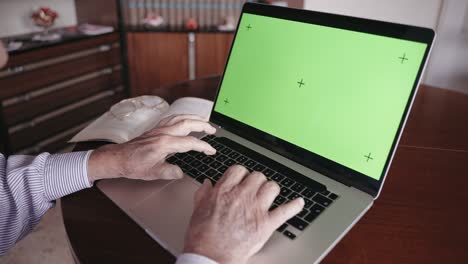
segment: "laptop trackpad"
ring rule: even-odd
[[[186,230],[188,226],[193,209],[193,198],[195,192],[200,186],[190,178],[184,175],[184,178],[173,182],[160,191],[152,195],[142,202],[130,210],[132,215],[136,216],[137,220],[156,241],[174,255],[180,254],[183,249]]]

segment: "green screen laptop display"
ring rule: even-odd
[[[377,180],[381,176],[426,50],[426,44],[365,33],[250,14],[243,14],[214,110],[222,114],[359,172]]]

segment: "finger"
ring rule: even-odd
[[[259,189],[262,185],[264,183],[268,180],[266,178],[262,173],[255,171],[251,173],[242,181],[240,185],[241,189],[251,192],[256,195]]]
[[[288,220],[300,212],[301,212],[304,206],[304,202],[303,198],[300,197],[295,199],[294,200],[280,206],[269,212],[271,228],[274,230],[276,229]]]
[[[191,120],[208,121],[207,118],[204,118],[200,116],[191,114],[183,114],[181,115],[172,115],[160,121],[160,126],[170,126],[175,124],[184,119]]]
[[[272,181],[265,181],[259,189],[257,195],[257,199],[264,209],[269,209],[272,204],[275,198],[279,195],[280,191],[280,187],[279,186],[276,182]]]
[[[204,121],[198,120],[185,119],[180,121],[173,125],[162,128],[160,128],[160,131],[165,134],[176,136],[186,136],[192,132],[203,132],[207,134],[212,134],[216,133],[216,128]]]
[[[194,137],[190,136],[180,137],[170,136],[166,136],[163,138],[169,138],[164,140],[163,139],[163,143],[161,143],[166,151],[165,155],[169,155],[169,154],[186,152],[194,150],[195,151],[202,152],[208,155],[214,155],[217,151],[211,145],[206,142]],[[157,146],[160,147],[162,146]]]
[[[180,179],[183,177],[183,173],[180,167],[164,162],[164,163],[156,168],[159,172],[158,175],[160,176],[156,177],[159,179],[168,180],[176,179]]]
[[[197,205],[202,201],[204,200],[207,195],[208,195],[212,188],[212,185],[210,180],[206,178],[200,188],[196,191],[194,197],[194,201],[195,205]]]
[[[233,165],[225,172],[223,176],[216,185],[220,190],[227,191],[231,190],[243,180],[249,173],[249,172],[245,167],[238,165]]]

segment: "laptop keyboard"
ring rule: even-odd
[[[216,155],[209,156],[199,152],[192,151],[185,153],[178,153],[166,159],[169,163],[177,165],[188,175],[202,184],[205,179],[209,179],[214,186],[229,167],[235,164],[239,164],[245,167],[250,171],[258,171],[263,173],[268,179],[277,182],[281,188],[280,194],[276,198],[270,209],[271,210],[298,197],[303,197],[305,204],[304,209],[276,230],[289,238],[294,239],[328,207],[340,196],[327,190],[326,186],[311,179],[287,167],[237,143],[227,138],[210,135],[201,139],[214,147],[217,151]]]

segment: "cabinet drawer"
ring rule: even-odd
[[[56,91],[51,92],[22,102],[18,102],[13,105],[5,107],[3,111],[4,112],[5,122],[8,127],[31,119],[35,117],[57,109],[106,90],[112,90],[121,84],[121,71],[117,70],[110,73],[104,73],[101,75],[91,79],[83,81]],[[97,75],[102,73],[93,73]]]
[[[59,63],[14,75],[0,79],[0,99],[8,98],[20,94],[25,93],[44,86],[64,81],[71,78],[90,72],[95,71],[110,66],[115,65],[120,63],[120,54],[118,48],[113,48],[105,52],[94,53],[88,56]]]
[[[49,59],[52,57],[62,56],[68,54],[102,45],[110,44],[112,43],[119,42],[119,33],[112,33],[97,37],[90,37],[90,39],[86,39],[82,40],[61,45],[56,45],[45,48],[41,48],[39,53],[38,50],[34,50],[25,52],[11,56],[8,62],[7,67],[14,67],[23,66],[23,65]]]
[[[109,109],[111,105],[124,98],[124,93],[119,93],[92,102],[86,105],[80,106],[61,115],[49,119],[43,122],[36,124],[34,124],[30,127],[26,127],[17,131],[10,133],[11,148],[13,152],[16,152],[27,147],[67,129],[78,125],[87,121],[98,115],[103,113]]]

